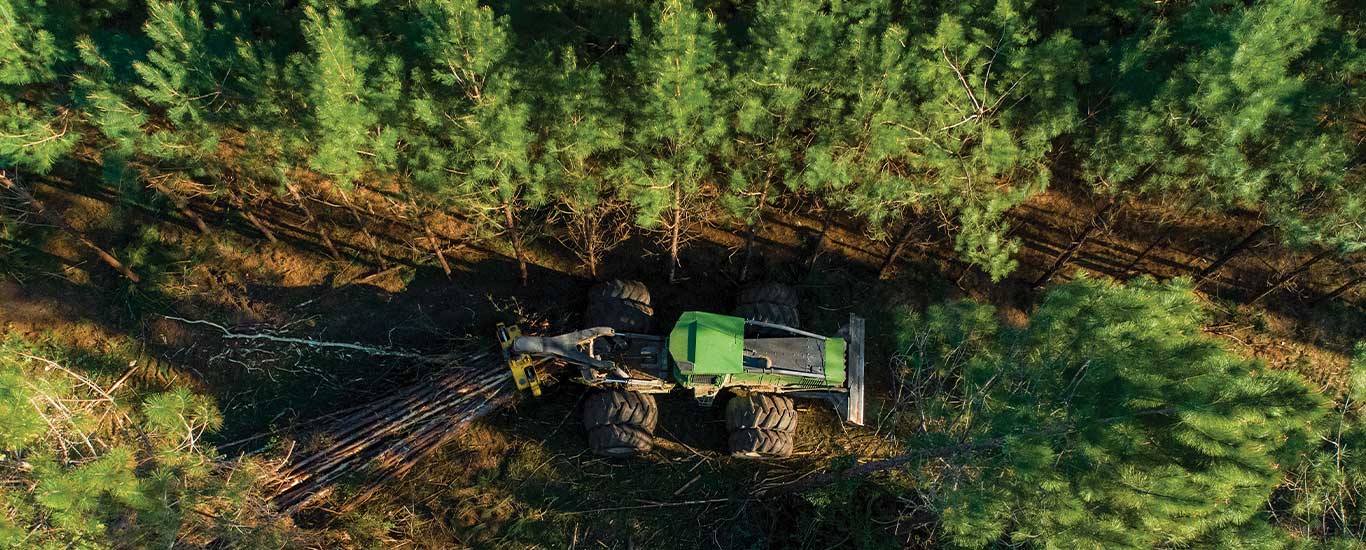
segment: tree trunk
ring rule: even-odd
[[[908,219],[902,230],[896,240],[893,247],[885,258],[879,270],[879,279],[886,280],[890,277],[891,270],[909,243],[911,237],[919,225]]]
[[[94,243],[73,227],[57,214],[49,210],[37,199],[33,196],[5,171],[0,171],[0,185],[12,190],[28,203],[43,218],[49,223],[72,236],[95,253],[105,263],[120,273],[126,278],[135,284],[141,282],[141,278],[112,255]]]
[[[291,195],[305,215],[307,222],[317,230],[320,238],[334,260],[341,261],[343,257],[332,241],[327,230],[314,216],[296,187],[291,183],[285,182],[286,188],[290,191]]]
[[[681,207],[682,195],[682,189],[680,183],[674,183],[673,220],[671,230],[670,255],[670,262],[668,274],[670,283],[677,282],[677,269],[679,262],[680,234],[681,230],[682,211]]]
[[[452,271],[441,249],[440,244],[422,212],[411,195],[407,196],[410,205],[413,209],[416,217],[421,225],[429,245],[437,258],[444,274],[449,281],[452,277]]]
[[[755,219],[747,226],[745,245],[745,251],[739,279],[742,283],[747,281],[750,267],[752,260],[754,244],[758,228],[762,222],[763,218],[763,209],[766,202],[770,186],[771,171],[766,178],[765,183],[761,190],[760,196],[756,208]]]
[[[833,220],[834,212],[831,208],[822,219],[821,228],[818,234],[806,261],[806,266],[808,271],[814,268],[814,265],[823,248],[829,230]]]
[[[587,238],[585,244],[586,260],[592,280],[598,280],[598,240],[596,231],[599,227],[599,223],[596,220],[596,216],[591,216],[584,222],[588,226],[584,234]]]
[[[1031,285],[1035,288],[1041,287],[1050,281],[1074,256],[1091,237],[1096,229],[1102,226],[1107,225],[1122,203],[1119,199],[1112,199],[1109,203],[1093,216],[1087,226],[1056,259],[1054,263]]]
[[[1267,288],[1252,299],[1248,304],[1254,304],[1258,302],[1305,272],[1333,252],[1334,249],[1328,248],[1310,258],[1291,271],[1279,277],[1273,282]]]
[[[519,279],[522,286],[527,286],[529,277],[527,262],[525,258],[523,247],[522,236],[517,226],[515,218],[512,211],[512,206],[510,202],[503,202],[503,208],[505,223],[519,268]]]
[[[205,235],[209,235],[210,231],[207,225],[200,216],[191,209],[187,201],[169,189],[159,183],[153,181],[149,183],[153,188],[170,199],[179,212],[192,222],[198,230]]]
[[[1264,233],[1271,227],[1269,225],[1263,224],[1251,233],[1246,236],[1230,248],[1212,264],[1197,274],[1193,286],[1198,287],[1215,274],[1229,261],[1245,250],[1250,246]]]
[[[255,216],[244,208],[239,210],[240,215],[261,232],[270,243],[277,244],[278,240],[272,231],[267,227]]]

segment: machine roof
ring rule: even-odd
[[[726,374],[743,372],[744,318],[697,311],[689,311],[682,314],[669,335],[668,347],[671,355],[681,371],[692,374]]]

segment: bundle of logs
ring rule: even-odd
[[[500,354],[493,352],[475,352],[451,357],[451,363],[428,379],[398,390],[388,396],[352,410],[331,422],[325,431],[327,442],[315,451],[299,456],[282,468],[273,500],[279,512],[289,514],[327,494],[341,478],[355,475],[364,476],[366,485],[349,503],[364,502],[385,484],[408,473],[418,461],[458,435],[465,426],[509,402],[517,394]]]

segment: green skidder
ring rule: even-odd
[[[1085,278],[1052,288],[1023,329],[1001,328],[988,307],[968,303],[933,308],[910,324],[906,371],[940,380],[948,392],[930,397],[927,441],[977,440],[979,451],[959,454],[948,480],[958,480],[937,493],[942,532],[953,547],[980,548],[1000,540],[1060,548],[1148,548],[1159,546],[1235,547],[1272,532],[1262,513],[1284,470],[1305,447],[1323,410],[1319,396],[1294,374],[1268,370],[1257,361],[1238,357],[1201,332],[1202,310],[1183,283],[1162,284],[1143,279],[1128,287]]]

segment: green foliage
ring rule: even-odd
[[[66,54],[46,26],[47,20],[51,17],[45,0],[0,0],[0,85],[22,85],[46,83],[55,77],[55,66]]]
[[[755,223],[759,209],[775,200],[783,190],[798,191],[804,181],[800,176],[803,166],[802,160],[809,135],[817,123],[813,110],[829,93],[834,81],[827,61],[838,52],[835,41],[835,18],[822,12],[823,1],[789,2],[766,1],[757,4],[748,33],[749,45],[741,50],[731,77],[736,114],[728,194],[723,198],[728,210],[739,215],[749,223]]]
[[[637,209],[637,224],[652,229],[664,225],[671,231],[682,230],[671,218],[675,216],[690,218],[698,213],[701,185],[710,173],[709,158],[726,134],[725,119],[716,90],[722,68],[717,52],[717,25],[712,15],[698,10],[689,1],[665,0],[647,23],[632,22],[632,39],[635,44],[628,55],[636,87],[634,115],[630,120],[633,145],[641,155],[627,162],[626,194]]]
[[[878,18],[850,12],[837,40],[841,47],[826,58],[847,72],[831,71],[835,94],[843,100],[825,114],[807,158],[806,186],[825,189],[830,199],[868,220],[876,233],[883,233],[886,223],[910,214],[942,216],[955,225],[954,244],[960,254],[998,279],[1012,271],[1018,243],[1005,238],[1010,229],[1004,212],[1046,189],[1051,174],[1047,163],[1053,140],[1077,127],[1076,85],[1085,80],[1085,66],[1078,43],[1065,32],[1044,33],[1025,2],[1000,2],[993,4],[956,4],[936,18],[910,18],[896,24],[884,8],[873,8]]]
[[[961,464],[964,485],[944,493],[938,504],[944,534],[955,546],[974,549],[1000,540],[1049,547],[1143,548],[1164,545],[1205,545],[1217,540],[1248,540],[1267,533],[1261,513],[1283,470],[1309,440],[1311,425],[1323,414],[1319,399],[1296,375],[1266,370],[1260,363],[1234,355],[1200,332],[1203,313],[1185,286],[1144,281],[1129,287],[1085,279],[1053,288],[1022,330],[998,327],[985,306],[937,307],[911,325],[920,338],[908,344],[910,370],[934,370],[947,391],[932,397],[943,420],[931,432],[995,443],[999,451],[969,455]]]
[[[310,49],[311,57],[304,70],[303,80],[309,84],[308,98],[316,148],[308,162],[310,166],[343,187],[349,186],[368,166],[368,159],[384,154],[383,150],[391,147],[390,136],[378,131],[379,117],[368,99],[371,91],[367,86],[367,74],[375,60],[374,54],[340,9],[334,7],[323,10],[306,7],[303,27]]]
[[[78,134],[69,127],[70,122],[48,114],[38,109],[21,105],[7,105],[0,101],[0,167],[21,167],[40,173],[48,172],[57,161],[68,153],[76,143]]]
[[[1335,245],[1366,240],[1359,222],[1366,213],[1362,180],[1346,178],[1350,161],[1350,126],[1344,119],[1362,103],[1361,87],[1354,84],[1366,70],[1366,57],[1323,2],[1276,0],[1247,4],[1210,0],[1156,13],[1122,12],[1136,31],[1120,37],[1105,36],[1093,49],[1098,81],[1115,84],[1094,91],[1094,104],[1105,104],[1084,154],[1086,170],[1105,191],[1181,197],[1184,201],[1217,210],[1245,207],[1261,208],[1283,231],[1291,244],[1317,241]]]
[[[221,96],[216,75],[212,74],[214,57],[206,51],[208,31],[197,10],[180,2],[149,2],[147,20],[143,30],[153,45],[145,61],[133,62],[132,67],[141,80],[131,88],[137,97],[164,110],[164,118],[173,128],[154,130],[141,145],[144,151],[155,157],[190,160],[210,152],[216,144],[217,136],[207,119],[211,103]],[[121,129],[123,124],[107,121]],[[106,109],[106,113],[119,112]]]
[[[81,368],[92,359],[71,349],[32,344],[11,335],[0,342],[0,432],[0,458],[6,490],[0,492],[0,548],[85,548],[166,547],[176,544],[203,545],[214,539],[230,544],[289,540],[289,526],[275,523],[260,496],[263,478],[257,466],[247,461],[228,463],[200,442],[204,435],[223,421],[212,401],[182,388],[149,395],[134,406],[102,390],[98,373]]]
[[[1318,434],[1320,445],[1306,453],[1288,473],[1288,480],[1280,489],[1273,505],[1282,526],[1297,537],[1333,547],[1349,547],[1366,539],[1366,399],[1366,343],[1360,343],[1350,367],[1348,389],[1322,424]]]

